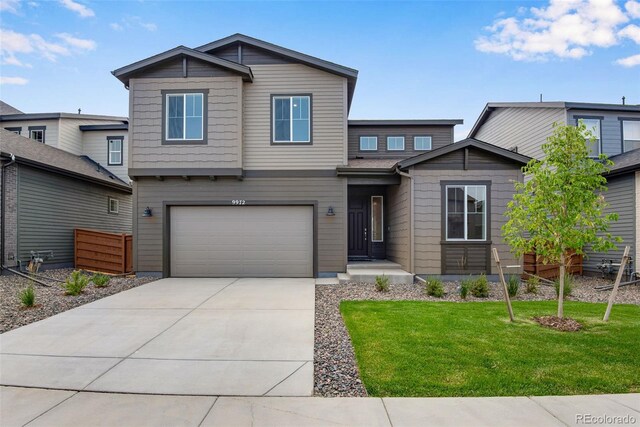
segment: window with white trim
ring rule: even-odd
[[[360,136],[360,141],[359,143],[360,151],[377,151],[378,147],[378,138],[375,136]]]
[[[202,141],[204,133],[204,118],[203,114],[204,110],[204,93],[171,93],[166,95],[166,106],[165,141]]]
[[[372,237],[371,242],[383,242],[383,233],[384,223],[383,200],[383,196],[371,196],[371,219],[372,223],[371,228],[372,232],[371,237]]]
[[[627,152],[636,149],[640,149],[640,120],[623,120],[622,123],[623,147],[623,152]]]
[[[119,200],[111,197],[109,197],[108,200],[108,212],[111,214],[118,214],[119,212]]]
[[[585,126],[587,131],[589,131],[592,135],[585,135],[585,138],[590,138],[586,140],[589,150],[589,157],[597,158],[601,152],[601,119],[583,118],[578,118],[578,120],[581,120]]]
[[[404,136],[391,136],[387,137],[387,150],[392,151],[403,151],[405,148],[405,140]]]
[[[432,150],[432,137],[430,136],[415,136],[414,139],[414,150],[424,151],[431,150]]]
[[[44,143],[45,141],[45,129],[30,129],[30,138],[39,142]]]
[[[123,165],[123,137],[114,137],[112,138],[108,138],[108,165]]]
[[[486,219],[487,215],[486,196],[487,191],[485,185],[448,185],[445,187],[446,195],[446,211],[445,215],[446,227],[446,241],[481,241],[486,240]]]
[[[273,96],[272,101],[272,116],[273,120],[272,127],[272,141],[276,143],[307,143],[311,142],[311,96]]]

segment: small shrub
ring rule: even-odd
[[[76,296],[83,292],[84,289],[88,284],[90,280],[88,277],[81,272],[76,270],[72,272],[65,282],[64,286],[66,290],[66,294],[69,295]]]
[[[473,279],[470,277],[461,281],[460,290],[460,295],[462,299],[466,299],[467,295],[468,295],[473,283]]]
[[[376,276],[376,278],[375,287],[378,292],[387,292],[389,288],[389,279],[388,277],[383,275],[384,276]]]
[[[526,280],[525,291],[526,293],[530,293],[537,294],[539,285],[540,285],[540,279],[536,276],[531,276]]]
[[[564,298],[566,298],[572,294],[573,286],[573,276],[569,274],[566,274],[565,277],[564,290],[563,294]],[[559,278],[554,281],[554,285],[556,293],[556,297],[559,297],[560,283]]]
[[[108,276],[104,274],[99,273],[92,276],[91,280],[97,288],[105,287],[107,286],[111,278]]]
[[[35,304],[35,292],[33,287],[34,286],[30,284],[28,287],[19,292],[18,296],[23,306],[28,307],[33,307]]]
[[[479,298],[485,298],[489,296],[488,281],[487,277],[483,274],[474,279],[472,283],[470,291],[473,296]]]
[[[511,297],[515,297],[517,294],[519,289],[520,283],[520,278],[516,275],[510,275],[508,279],[507,285],[508,295]]]
[[[437,297],[438,298],[442,298],[444,295],[444,288],[441,279],[434,277],[429,277],[426,282],[426,293],[431,296]]]

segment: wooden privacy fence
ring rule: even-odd
[[[109,233],[95,230],[83,229],[74,229],[74,242],[75,264],[76,268],[115,274],[119,274],[132,272],[133,268],[132,259],[132,235],[128,234]]]
[[[523,268],[524,272],[538,276],[545,279],[554,279],[559,277],[559,264],[544,264],[542,257],[534,253],[524,253],[523,260],[524,263]],[[583,275],[583,256],[572,253],[568,253],[567,256],[571,261],[570,265],[566,270],[567,274],[578,275]],[[522,278],[526,279],[530,276],[523,273]]]

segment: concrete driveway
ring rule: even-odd
[[[314,310],[314,279],[171,279],[164,279],[123,292],[0,335],[0,385],[7,385],[85,391],[190,395],[263,396],[309,396],[313,390]]]

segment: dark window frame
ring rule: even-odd
[[[4,129],[8,131],[13,132],[19,135],[21,135],[22,129],[22,127],[5,127]]]
[[[599,120],[599,131],[600,135],[598,137],[598,156],[590,156],[588,157],[598,159],[599,155],[603,154],[602,128],[602,123],[605,118],[604,116],[582,115],[573,115],[576,127],[579,123],[579,119],[588,120]]]
[[[29,126],[28,129],[28,136],[31,140],[31,132],[34,131],[42,131],[42,141],[39,141],[34,139],[35,141],[40,142],[44,144],[46,143],[46,126]]]
[[[376,135],[358,135],[358,151],[360,152],[367,153],[378,152],[379,150],[379,137]],[[375,138],[376,140],[376,148],[372,150],[362,150],[361,145],[361,138]]]
[[[209,89],[176,89],[174,90],[161,90],[162,102],[162,119],[161,130],[162,132],[161,145],[182,145],[186,146],[193,145],[208,145],[208,101]],[[202,119],[203,134],[201,140],[190,139],[178,140],[173,139],[167,140],[166,136],[167,124],[167,95],[178,95],[181,94],[203,94],[203,121]]]
[[[387,135],[385,141],[385,151],[390,152],[406,152],[407,146],[407,140],[406,135],[398,134],[390,134],[392,135]],[[402,138],[403,140],[403,148],[401,149],[389,149],[389,138]]]
[[[308,145],[313,145],[313,93],[272,93],[270,96],[270,145],[275,146],[285,146]],[[274,129],[274,121],[275,117],[274,112],[274,98],[283,97],[301,97],[304,96],[309,97],[309,141],[305,142],[288,141],[275,141]]]
[[[618,117],[618,119],[620,123],[621,147],[620,145],[621,151],[619,152],[623,153],[628,152],[634,150],[625,151],[624,148],[624,122],[627,121],[640,121],[640,117]]]
[[[486,180],[444,180],[440,181],[441,189],[441,244],[491,244],[491,232],[492,228],[491,219],[492,210],[491,189],[492,181]],[[446,195],[447,186],[485,186],[485,194],[487,205],[485,211],[485,239],[481,240],[447,240],[447,211],[446,207],[447,199],[447,193]]]
[[[107,141],[107,165],[110,166],[121,166],[123,165],[124,153],[124,136],[108,136],[106,137]],[[112,140],[119,140],[121,144],[120,157],[120,162],[118,163],[112,163],[111,160],[110,141],[114,141]]]
[[[433,135],[422,134],[420,135],[414,135],[413,138],[413,150],[416,151],[423,151],[421,152],[433,151]],[[427,149],[420,149],[416,148],[416,138],[428,138],[426,137],[430,138],[431,142],[431,148]]]

